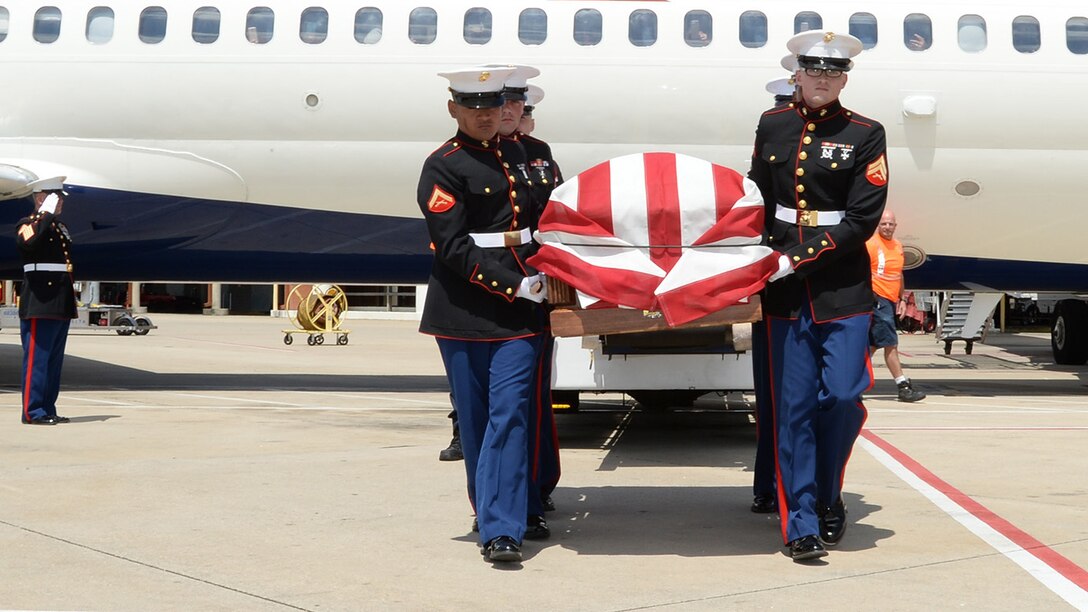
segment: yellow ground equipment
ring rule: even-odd
[[[307,343],[312,346],[324,344],[324,333],[336,334],[336,345],[347,345],[350,331],[340,327],[342,319],[348,308],[347,296],[339,286],[326,284],[295,285],[289,294],[285,305],[287,309],[295,309],[291,319],[296,328],[284,330],[284,344],[291,345],[293,341],[292,335],[300,333],[308,334]]]

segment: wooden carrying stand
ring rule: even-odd
[[[574,289],[560,280],[548,276],[549,303],[554,307],[550,316],[552,334],[557,337],[564,337],[656,331],[675,329],[692,329],[754,322],[762,319],[760,296],[751,296],[747,302],[734,305],[683,325],[670,328],[660,312],[621,308],[586,310],[577,308]]]

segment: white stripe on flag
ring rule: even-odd
[[[682,245],[691,245],[716,223],[716,197],[712,165],[708,162],[697,158],[675,154],[677,186],[681,219]]]
[[[764,202],[761,193],[755,183],[748,178],[744,178],[742,183],[745,195],[734,204],[734,208],[757,206],[763,207]]]
[[[662,269],[651,261],[649,257],[640,250],[631,247],[623,248],[618,248],[614,245],[594,246],[584,246],[584,240],[581,245],[573,246],[556,241],[552,242],[554,234],[549,232],[542,235],[548,242],[549,247],[568,253],[576,257],[587,265],[596,268],[624,270],[663,278],[667,275]]]
[[[563,205],[572,210],[577,210],[579,191],[579,176],[576,176],[571,179],[564,181],[564,183],[552,191],[550,199]]]
[[[632,244],[641,245],[649,244],[648,218],[644,158],[642,154],[633,154],[610,160],[611,201],[613,229],[613,234]]]
[[[698,282],[751,265],[770,255],[772,251],[769,247],[761,246],[740,247],[724,252],[719,250],[705,251],[690,249],[686,251],[655,291],[656,296],[679,288],[694,282]]]

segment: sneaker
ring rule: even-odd
[[[459,461],[464,459],[459,435],[455,435],[447,448],[440,451],[439,458],[440,461]]]
[[[909,379],[898,384],[898,400],[902,402],[916,402],[925,398],[926,394],[913,388],[912,383]]]

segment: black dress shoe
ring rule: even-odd
[[[829,508],[821,504],[818,509],[820,534],[819,535],[820,540],[827,546],[833,546],[841,540],[845,532],[847,526],[845,505],[841,497]]]
[[[474,518],[472,524],[472,532],[479,532],[478,518]]]
[[[542,540],[550,537],[550,529],[543,516],[529,516],[527,519],[527,527],[524,535],[524,539],[529,540]]]
[[[542,503],[544,510],[548,512],[555,511],[555,505],[551,497],[547,495],[544,499]]]
[[[755,495],[750,509],[754,513],[774,513],[777,509],[777,501],[775,497],[771,495],[759,494],[761,495]]]
[[[38,425],[55,425],[59,422],[57,418],[53,416],[46,416],[35,419],[32,419],[28,421],[24,420],[23,423],[25,424]]]
[[[440,461],[459,461],[464,459],[461,443],[459,435],[455,435],[447,448],[440,451],[439,458]]]
[[[71,418],[58,415],[54,415],[54,419],[59,423],[69,423]]]
[[[487,559],[494,562],[522,562],[522,556],[519,544],[512,538],[508,536],[501,536],[490,540],[484,548],[484,554]]]
[[[811,560],[823,557],[828,554],[816,536],[807,536],[790,542],[790,555],[794,561],[800,561]]]

